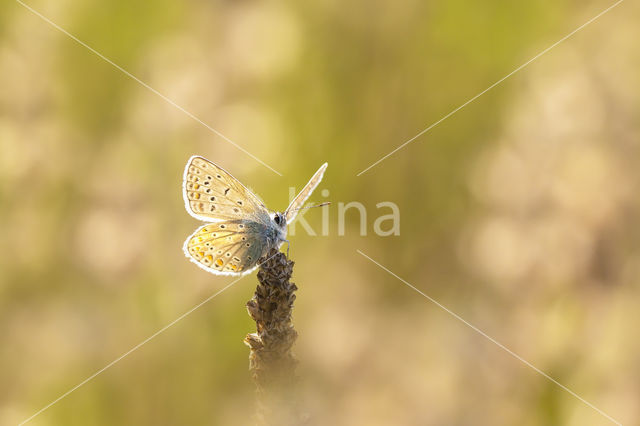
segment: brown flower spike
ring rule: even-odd
[[[249,315],[256,322],[257,332],[248,334],[244,341],[250,348],[249,367],[258,392],[258,419],[261,424],[287,424],[293,420],[293,405],[290,398],[296,381],[295,370],[297,361],[292,352],[292,347],[297,337],[297,333],[292,324],[292,311],[295,298],[296,285],[289,281],[292,275],[294,262],[287,259],[285,254],[273,249],[260,260],[261,266],[257,275],[259,283],[251,300],[246,304]]]

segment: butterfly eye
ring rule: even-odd
[[[281,219],[280,215],[276,215],[274,218],[275,223],[278,225],[282,224],[281,223]]]

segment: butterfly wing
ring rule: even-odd
[[[197,229],[185,242],[183,248],[186,257],[203,269],[209,272],[220,275],[242,275],[250,272],[257,267],[258,259],[266,254],[269,248],[268,239],[264,238],[266,228],[264,224],[245,220],[232,220],[206,224]]]
[[[298,213],[298,209],[302,207],[305,202],[321,181],[328,164],[324,163],[316,172],[305,186],[293,200],[285,212],[286,223],[288,224],[292,223]]]
[[[225,220],[233,220],[251,217],[263,222],[269,219],[268,210],[259,198],[229,173],[220,167],[200,156],[193,156],[188,161],[184,172],[183,189],[183,196],[186,208],[190,215],[200,220],[211,222]]]

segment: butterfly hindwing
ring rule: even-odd
[[[268,215],[268,211],[260,199],[229,173],[220,167],[202,157],[192,156],[188,162],[184,172],[183,195],[187,211],[193,216],[201,220],[210,221],[241,219],[258,215],[263,222]]]
[[[209,223],[199,228],[186,240],[183,248],[186,256],[200,267],[215,274],[226,275],[241,275],[249,272],[257,266],[257,260],[267,252],[267,241],[264,237],[264,225],[257,222],[241,220],[234,220]]]

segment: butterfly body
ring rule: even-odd
[[[194,217],[207,223],[196,230],[185,242],[183,248],[186,256],[199,267],[215,274],[224,275],[241,275],[250,272],[257,267],[258,260],[273,248],[278,249],[286,239],[286,226],[293,221],[299,209],[322,179],[327,163],[322,166],[284,212],[270,212],[259,198],[230,174],[220,167],[200,156],[194,156],[189,159],[184,173],[183,194],[186,210]]]

